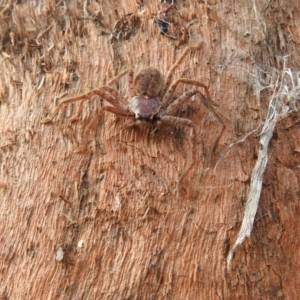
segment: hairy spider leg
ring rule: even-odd
[[[183,179],[193,166],[195,161],[195,153],[196,149],[195,144],[195,132],[193,124],[191,120],[174,116],[171,116],[179,110],[183,103],[184,103],[192,97],[197,94],[200,98],[205,106],[215,117],[217,121],[221,124],[222,128],[219,134],[213,144],[211,148],[211,153],[214,152],[225,129],[225,125],[220,117],[216,112],[209,98],[208,98],[198,90],[194,89],[190,89],[178,98],[171,104],[167,108],[164,115],[160,117],[161,121],[174,125],[181,126],[186,126],[190,127],[190,137],[189,142],[191,151],[189,158],[189,162],[185,170],[181,174],[177,184],[177,190],[180,195],[180,185]]]
[[[41,123],[47,123],[51,121],[57,114],[60,109],[65,105],[69,103],[75,102],[80,100],[85,101],[92,97],[93,96],[97,95],[104,98],[107,101],[113,105],[117,107],[122,109],[126,109],[126,107],[122,102],[127,100],[122,96],[117,92],[117,91],[112,88],[108,86],[102,86],[99,90],[95,90],[85,94],[75,97],[70,98],[63,101],[58,105],[50,116],[42,120]],[[114,96],[116,95],[120,96],[117,98],[111,97]]]
[[[190,50],[195,49],[200,49],[201,47],[201,45],[194,47],[187,47],[183,52],[181,55],[169,70],[166,76],[164,85],[161,91],[160,96],[163,97],[168,89],[172,81],[172,78],[175,72],[175,71],[179,66]]]
[[[217,105],[217,103],[216,103],[211,99],[208,87],[204,84],[198,81],[186,79],[187,78],[181,78],[173,82],[166,92],[162,100],[162,103],[164,107],[168,107],[168,106],[172,99],[171,99],[175,91],[175,90],[180,83],[187,84],[204,88],[206,96],[208,97],[209,101],[215,105]]]
[[[107,83],[107,86],[110,86],[116,82],[125,75],[129,72],[130,79],[132,76],[133,78],[133,70],[131,69],[126,69],[120,73]],[[80,102],[77,110],[75,115],[71,118],[71,121],[73,121],[77,120],[82,111],[84,102],[89,99],[85,99]],[[122,101],[123,99],[121,101],[126,105],[127,103],[125,98],[125,102]],[[132,80],[133,82],[133,79]]]
[[[175,116],[165,115],[160,118],[162,122],[177,126],[188,126],[190,129],[189,141],[189,145],[191,150],[190,154],[188,157],[189,162],[187,166],[180,176],[177,183],[177,190],[179,195],[181,194],[180,189],[180,185],[182,181],[182,180],[192,167],[193,167],[195,159],[195,138],[194,127],[191,120],[184,118],[177,117]]]
[[[127,106],[118,107],[119,106],[114,103],[111,101],[107,101],[109,102],[115,106],[116,107],[106,107],[102,108],[89,125],[85,132],[82,143],[83,144],[82,146],[78,148],[76,152],[81,152],[85,147],[86,146],[88,137],[90,133],[96,125],[98,121],[103,115],[105,111],[108,111],[117,115],[125,116],[130,117],[134,117],[134,114],[133,114],[128,110],[127,105],[127,101],[126,100],[120,93],[113,89],[110,92],[111,96],[112,95],[117,99],[121,100],[121,102]],[[134,85],[134,80],[133,76],[134,74],[133,69],[126,69],[107,84],[111,85],[117,81],[127,73],[128,73],[129,77],[129,83],[130,95],[132,98],[135,96]]]
[[[103,115],[106,111],[110,112],[116,115],[119,115],[127,117],[134,117],[136,116],[132,113],[126,108],[125,108],[106,106],[101,109],[88,126],[86,130],[85,131],[82,142],[81,141],[82,146],[81,146],[75,151],[78,153],[83,151],[86,147],[90,133],[94,128],[97,124],[99,120]]]
[[[98,94],[97,95],[97,91],[100,93],[102,89],[106,90],[107,92],[113,94],[111,95],[116,95],[115,90],[108,86],[111,85],[117,81],[126,74],[132,70],[130,69],[126,69],[119,74],[110,81],[109,81],[107,85],[105,86],[100,87],[99,90],[96,90],[90,92],[76,97],[72,97],[61,102],[55,109],[51,114],[50,116],[42,120],[41,123],[47,123],[51,121],[56,115],[61,108],[65,105],[69,103],[75,102],[81,100],[81,101],[75,115],[71,118],[71,122],[72,121],[76,120],[81,112],[83,107],[83,103],[93,96],[96,95],[103,96],[103,94]],[[110,98],[113,103],[107,100],[109,102],[115,106],[120,106],[123,108],[125,107],[120,105],[123,103],[125,106],[127,103],[126,99],[123,97],[117,97],[122,103],[119,105],[114,103],[117,102],[112,100],[114,98]],[[104,99],[106,98],[104,95]],[[107,93],[104,94],[107,95]]]
[[[222,136],[225,129],[225,125],[218,113],[216,111],[212,103],[209,93],[207,93],[207,97],[197,89],[190,89],[178,98],[166,108],[165,114],[168,115],[174,115],[186,101],[192,99],[190,98],[197,94],[200,98],[200,99],[208,111],[210,111],[214,116],[217,121],[218,121],[222,128],[220,132],[212,146],[211,151],[211,153],[215,152],[217,146]],[[204,87],[203,83],[200,85]]]
[[[129,77],[130,96],[133,97],[135,96],[134,87],[134,81],[133,76],[134,74],[133,69],[126,69],[123,71],[115,77],[110,81],[108,82],[106,86],[110,86],[115,83],[121,78],[128,73]],[[128,102],[127,101],[117,90],[113,89],[114,90],[110,92],[113,96],[121,100],[124,105],[127,106]]]

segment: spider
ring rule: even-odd
[[[58,112],[64,105],[81,100],[76,115],[71,119],[76,119],[81,111],[84,102],[95,95],[99,96],[111,104],[113,106],[104,106],[97,114],[88,126],[85,132],[82,142],[82,146],[76,152],[80,152],[84,149],[88,141],[88,136],[105,112],[110,112],[114,114],[138,120],[142,120],[153,123],[160,122],[166,123],[180,127],[190,127],[190,142],[191,152],[189,157],[190,162],[185,170],[181,175],[177,184],[179,184],[184,176],[190,170],[193,165],[195,153],[194,132],[193,122],[189,119],[176,116],[177,112],[183,103],[191,99],[194,95],[198,95],[200,99],[208,110],[213,113],[217,121],[221,124],[222,128],[213,145],[211,151],[214,151],[225,129],[225,125],[215,110],[213,101],[211,99],[208,87],[199,81],[182,78],[172,81],[173,76],[175,71],[183,60],[192,49],[199,49],[200,45],[196,47],[187,47],[178,59],[169,70],[165,78],[159,70],[153,67],[148,67],[140,70],[135,77],[132,69],[127,69],[123,71],[114,78],[106,85],[102,86],[98,90],[93,90],[85,94],[67,99],[61,102],[55,109],[49,117],[42,120],[41,123],[48,123],[56,116]],[[130,97],[129,101],[115,89],[111,86],[127,73],[129,76],[129,83]],[[177,86],[181,83],[197,87],[189,89],[175,100],[172,97]],[[199,89],[198,88],[204,88],[204,94]]]
[[[157,17],[154,17],[154,23],[156,23],[159,27],[160,30],[162,34],[166,34],[168,30],[169,24],[170,26],[169,20],[170,22],[170,17],[169,13],[172,8],[173,4],[173,1],[170,5],[168,4],[163,4],[163,7],[161,11],[159,12]]]

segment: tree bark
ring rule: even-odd
[[[0,5],[1,66],[0,83],[0,120],[1,124],[0,157],[0,234],[2,245],[0,253],[1,279],[0,291],[1,299],[286,299],[297,299],[299,291],[300,225],[297,218],[299,211],[300,145],[297,107],[291,107],[288,114],[277,123],[268,151],[269,157],[264,177],[258,210],[251,236],[237,249],[228,270],[226,259],[236,240],[241,225],[252,172],[259,152],[259,138],[274,88],[274,79],[279,78],[283,68],[283,57],[289,56],[287,66],[297,82],[300,60],[299,53],[300,3],[285,1],[176,1],[168,12],[167,33],[161,35],[159,25],[153,18],[162,16],[163,5],[158,1],[49,1],[19,2],[3,1]],[[127,68],[133,68],[135,75],[140,69],[150,66],[156,67],[165,75],[187,47],[201,45],[200,49],[192,49],[174,73],[174,79],[185,78],[198,81],[208,86],[212,100],[216,104],[212,110],[196,95],[179,109],[176,115],[191,120],[195,129],[194,144],[190,143],[190,129],[168,124],[153,125],[137,124],[131,119],[106,113],[91,132],[85,152],[76,153],[88,125],[102,107],[109,105],[105,100],[95,96],[83,104],[82,112],[75,121],[71,119],[76,113],[80,102],[65,105],[49,125],[40,122],[54,110],[60,101],[99,88]],[[130,96],[128,75],[124,76],[114,86],[127,100]],[[174,100],[190,88],[183,84],[176,89]],[[283,102],[288,106],[299,98],[297,92],[292,99],[286,95]],[[222,126],[216,113],[227,127],[216,145]],[[191,162],[193,167],[184,173]]]

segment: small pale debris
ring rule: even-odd
[[[64,252],[62,247],[61,246],[57,246],[56,249],[56,261],[60,262],[61,261],[63,260]]]
[[[249,176],[244,173],[244,172],[240,170],[241,171],[237,172],[235,177],[237,181],[244,182],[248,181],[249,180]]]
[[[3,54],[4,58],[10,58],[10,55],[3,51],[2,52],[2,56]]]
[[[104,173],[102,173],[98,175],[100,176],[97,178],[97,181],[100,182],[104,179],[105,176]]]
[[[294,152],[299,153],[300,153],[300,148],[296,148],[295,147]]]
[[[78,248],[83,248],[84,246],[84,241],[82,240],[80,240],[77,245]]]

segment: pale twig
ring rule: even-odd
[[[284,58],[283,70],[280,76],[276,77],[275,83],[272,87],[273,93],[270,100],[266,119],[263,126],[262,131],[260,134],[259,147],[259,154],[254,168],[252,173],[249,192],[246,203],[242,224],[236,241],[229,253],[227,257],[227,267],[229,267],[234,253],[247,237],[250,237],[252,230],[259,203],[263,180],[263,175],[267,165],[268,159],[268,147],[276,126],[281,117],[290,112],[297,110],[297,105],[299,101],[299,97],[300,81],[298,75],[294,73],[286,67],[286,63],[287,57]],[[285,104],[286,98],[291,102],[289,107],[286,102]]]

